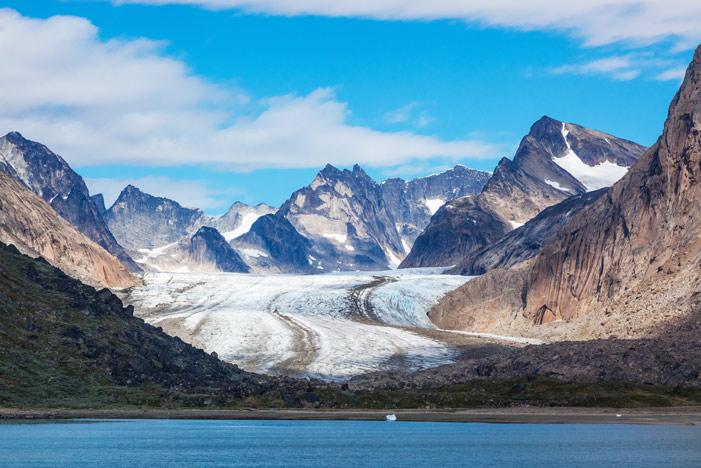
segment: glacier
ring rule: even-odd
[[[375,272],[341,273],[318,275],[266,275],[223,273],[145,273],[142,285],[125,293],[123,299],[134,306],[137,315],[152,325],[162,327],[165,331],[249,371],[277,375],[305,376],[329,380],[344,380],[363,373],[386,370],[417,370],[454,362],[459,350],[426,331],[439,332],[428,319],[427,312],[441,296],[469,281],[469,277],[440,274],[442,269],[429,268]]]

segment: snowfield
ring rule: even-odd
[[[590,191],[611,186],[626,174],[628,168],[609,161],[605,161],[595,166],[589,166],[575,153],[567,139],[569,131],[563,122],[561,132],[567,148],[565,155],[553,158],[554,162],[577,179]],[[546,183],[550,182],[546,179]]]
[[[457,351],[443,342],[428,336],[421,329],[435,329],[425,314],[442,295],[468,281],[467,277],[440,274],[440,268],[395,271],[314,275],[256,275],[225,273],[149,273],[144,275],[144,285],[129,292],[124,301],[135,306],[136,314],[152,324],[247,370],[261,373],[300,375],[340,381],[365,372],[396,369],[415,370],[453,362]]]

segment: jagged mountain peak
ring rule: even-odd
[[[512,229],[517,228],[546,208],[560,202],[569,197],[611,185],[626,173],[628,168],[645,150],[640,145],[606,134],[544,116],[534,123],[523,138],[513,159],[502,158],[480,194],[472,200],[451,204],[452,209],[438,211],[422,234],[418,237],[414,247],[403,263],[403,267],[430,266],[443,266],[470,261],[469,257]]]
[[[342,173],[342,171],[333,165],[329,163],[327,163],[321,171],[319,171],[318,175],[331,178],[340,176]]]
[[[107,227],[99,209],[90,198],[89,190],[81,176],[74,171],[64,159],[43,144],[26,139],[18,132],[11,132],[0,139],[0,170],[22,183],[49,204],[56,212],[89,238],[114,255],[128,268],[133,271],[139,271],[139,268],[119,244]]]
[[[113,205],[105,212],[105,218],[112,232],[120,243],[129,249],[133,250],[158,248],[174,242],[190,234],[204,222],[205,216],[201,209],[184,207],[177,202],[163,197],[157,197],[149,194],[130,184],[124,188]]]
[[[27,141],[22,134],[18,131],[9,131],[3,138],[16,141],[19,140],[23,140]]]
[[[123,188],[118,197],[117,201],[125,199],[125,198],[138,197],[161,198],[156,196],[151,195],[143,191],[139,188],[131,184],[128,184]]]
[[[544,115],[536,121],[531,126],[528,134],[537,138],[542,138],[549,135],[554,134],[559,134],[561,128],[564,122],[553,118],[546,115]]]

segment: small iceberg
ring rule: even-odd
[[[395,421],[397,420],[397,416],[394,414],[389,414],[387,415],[386,416],[386,421]]]

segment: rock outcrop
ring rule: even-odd
[[[140,251],[164,247],[194,233],[202,224],[205,220],[205,215],[201,210],[192,208],[185,208],[175,201],[161,197],[155,197],[143,192],[132,185],[128,185],[120,194],[114,204],[107,210],[106,219],[109,227],[114,235],[122,245],[131,251]]]
[[[95,205],[83,180],[62,158],[43,145],[26,139],[19,133],[13,131],[0,139],[0,170],[21,182],[50,205],[56,212],[89,238],[117,257],[129,270],[137,272],[141,270],[114,237],[105,223],[102,210]]]
[[[312,253],[312,244],[310,240],[300,234],[288,220],[278,214],[269,214],[258,218],[247,233],[231,241],[231,245],[235,247],[253,271],[275,273],[311,273],[318,272],[319,263]]]
[[[69,275],[91,285],[114,288],[126,288],[136,284],[136,280],[118,259],[81,233],[70,223],[55,212],[50,205],[28,189],[24,184],[0,171],[0,242],[13,245],[23,253],[33,257],[40,256]]]
[[[660,324],[684,319],[695,306],[701,287],[701,159],[701,46],[696,52],[680,90],[672,102],[662,136],[636,163],[625,176],[594,203],[580,211],[524,268],[519,297],[507,302],[515,306],[493,309],[491,315],[513,318],[500,326],[487,325],[480,330],[501,333],[509,331],[552,339],[610,337],[634,338],[658,334]],[[475,290],[493,281],[490,276],[503,274],[498,270],[494,270],[452,293],[443,303],[453,302],[452,310],[432,311],[430,316],[440,325],[449,318],[452,327],[466,329],[471,316],[479,315],[478,306],[466,289]],[[505,284],[503,289],[520,290]]]
[[[555,205],[545,209],[524,225],[512,231],[470,256],[456,267],[449,272],[453,274],[470,275],[480,275],[497,268],[510,268],[537,255],[561,229],[583,209],[595,202],[606,193],[606,189],[600,189],[585,194],[573,196]]]
[[[142,257],[136,257],[138,261],[148,270],[174,272],[232,272],[243,273],[251,271],[248,266],[222,235],[214,228],[203,226],[196,231],[191,237],[184,238],[177,242],[162,248],[152,249],[145,252]]]
[[[573,195],[581,194],[615,182],[645,149],[640,145],[576,125],[543,117],[532,126],[528,135],[523,138],[513,160],[502,159],[479,195],[455,200],[445,205],[435,214],[430,223],[417,239],[410,253],[400,267],[444,266],[455,265],[470,261],[471,256],[534,217],[545,208],[556,204]]]

